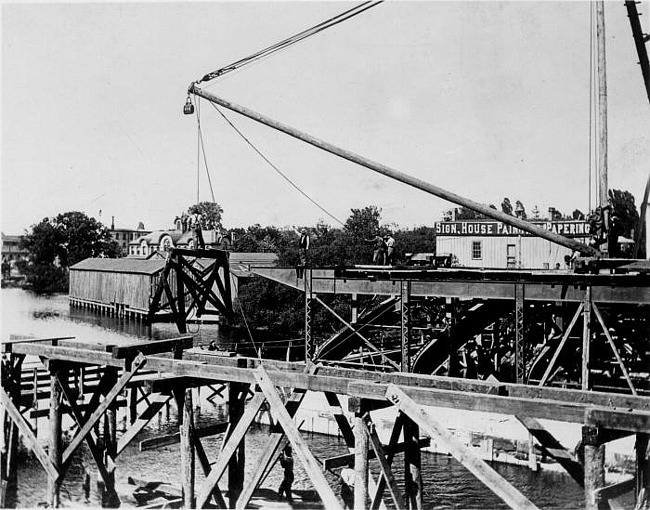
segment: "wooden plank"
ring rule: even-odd
[[[599,501],[605,501],[617,498],[635,490],[636,488],[636,481],[634,477],[621,481],[595,490],[596,500]]]
[[[608,428],[633,432],[641,432],[646,433],[650,432],[650,412],[638,411],[631,409],[626,411],[610,410],[598,408],[585,408],[585,418],[584,423],[589,426],[596,427]]]
[[[297,456],[304,468],[307,472],[315,488],[319,494],[326,508],[331,509],[340,509],[340,503],[329,485],[320,467],[318,462],[311,453],[307,445],[302,438],[299,431],[287,411],[275,388],[274,383],[261,365],[256,371],[256,380],[269,403],[271,407],[271,412],[280,423],[287,437],[291,443]]]
[[[56,345],[58,341],[73,339],[76,337],[64,336],[66,337],[42,337],[36,338],[29,336],[10,335],[9,340],[3,340],[0,344],[0,352],[5,353],[9,353],[14,352],[13,347],[18,344],[31,343],[44,343],[48,342],[52,345]]]
[[[537,509],[537,507],[486,463],[477,457],[466,447],[459,442],[447,429],[434,419],[395,385],[390,385],[386,392],[386,398],[415,422],[431,436],[439,438],[449,450],[451,454],[455,458],[507,504],[513,509]]]
[[[139,352],[144,355],[157,354],[172,351],[177,348],[188,349],[193,347],[193,337],[189,336],[160,340],[152,340],[145,342],[141,342],[122,345],[112,347],[112,353],[115,358],[124,358],[135,355]]]
[[[157,414],[167,402],[171,399],[171,395],[165,395],[156,393],[149,395],[150,402],[145,410],[138,416],[136,420],[121,437],[118,442],[116,453],[118,457],[136,436]]]
[[[124,360],[115,359],[111,353],[93,350],[65,347],[50,346],[39,344],[20,343],[14,345],[12,349],[14,353],[44,357],[53,360],[100,365],[106,365],[120,368],[124,368]]]
[[[139,443],[139,451],[146,451],[168,445],[180,443],[180,433],[176,432],[171,434],[163,435],[150,438],[144,440]],[[228,422],[222,422],[217,424],[212,425],[199,429],[194,429],[194,434],[199,438],[208,437],[216,434],[223,433],[228,429]]]
[[[265,399],[263,394],[257,393],[248,403],[245,412],[238,422],[228,440],[223,446],[216,463],[198,491],[196,504],[197,508],[204,508],[212,492],[217,485],[227,466],[232,456],[238,448],[241,441],[244,437]]]
[[[4,388],[0,388],[0,396],[2,404],[9,415],[20,431],[24,439],[50,477],[58,479],[59,475],[59,471],[51,462],[47,454],[34,435],[29,425],[22,415],[14,405]]]
[[[382,479],[386,480],[390,492],[396,507],[400,508],[403,501],[403,497],[401,491],[398,486],[389,463],[386,453],[377,434],[374,424],[370,421],[367,415],[365,419],[369,442],[379,462],[382,475]]]
[[[55,363],[50,366],[51,374],[51,384],[50,389],[51,397],[50,406],[48,442],[48,455],[51,463],[59,472],[60,477],[48,476],[47,483],[47,500],[49,508],[58,508],[60,504],[60,494],[61,482],[66,472],[62,467],[62,416],[60,407],[62,403],[62,393],[59,385],[57,381],[58,376],[62,371],[66,377],[68,373]]]
[[[436,406],[525,416],[577,423],[584,423],[584,411],[591,405],[583,401],[573,403],[573,397],[563,401],[541,398],[507,397],[486,393],[474,393],[462,391],[453,391],[422,387],[405,387],[404,389],[411,399],[422,405]],[[269,370],[269,374],[279,386],[334,393],[368,399],[379,400],[384,397],[387,384],[360,380],[350,377],[333,377],[319,374],[309,375],[293,371]],[[239,368],[225,365],[224,360],[231,360],[230,364],[242,362],[244,360],[214,357],[224,364],[203,364],[197,362],[150,357],[148,361],[149,368],[179,375],[186,375],[221,381],[226,380],[236,382],[255,383],[254,371],[249,368]],[[629,415],[627,426],[635,430],[640,420],[636,415]],[[629,396],[624,400],[643,402],[646,406],[650,398]],[[545,395],[546,388],[530,387],[538,395]],[[603,407],[604,416],[610,412],[615,412],[611,408]],[[589,392],[577,393],[584,395],[584,399],[589,399]],[[523,385],[519,385],[521,391],[527,391]]]
[[[138,369],[146,363],[146,357],[139,355],[133,361],[132,370],[124,373],[106,396],[104,400],[95,410],[87,420],[66,449],[63,455],[63,460],[64,470],[68,465],[74,452],[106,410],[111,406],[113,402],[122,391],[130,379],[134,376]]]

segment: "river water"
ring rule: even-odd
[[[157,325],[150,329],[134,321],[101,316],[84,310],[68,308],[67,296],[40,297],[19,289],[2,289],[0,296],[2,313],[1,334],[4,340],[11,334],[46,336],[73,336],[81,340],[117,344],[145,338],[169,338],[178,335],[174,325]],[[425,508],[487,509],[507,508],[503,502],[477,480],[460,463],[445,455],[422,453],[422,466]],[[144,438],[177,431],[176,415],[173,408],[168,416],[162,412],[117,459],[116,480],[121,495],[132,492],[127,483],[128,476],[179,485],[180,467],[178,444],[139,453],[138,442]],[[583,490],[571,479],[562,473],[543,471],[533,472],[523,467],[494,463],[492,467],[539,507],[564,509],[584,507]],[[85,446],[76,454],[62,486],[61,502],[64,507],[101,507],[101,496],[96,483],[97,475],[92,458]],[[24,449],[20,451],[17,489],[8,500],[9,505],[24,508],[42,506],[46,499],[47,477],[36,458]],[[345,443],[335,436],[308,433],[307,440],[318,459],[348,452]],[[257,454],[265,445],[269,432],[267,426],[259,425],[250,431],[246,439],[246,470],[253,470]],[[209,403],[204,396],[195,411],[195,418],[200,426],[224,420],[223,403]],[[213,340],[222,341],[218,325],[204,325],[194,331],[196,345],[205,345]],[[296,461],[294,490],[312,490],[308,475]],[[222,434],[201,440],[208,456],[213,462],[221,445]],[[281,468],[277,465],[265,480],[263,488],[276,490],[282,478]],[[403,459],[399,454],[392,465],[399,483],[403,480]],[[39,441],[46,445],[46,419],[39,420]],[[328,481],[338,490],[339,483],[335,474],[327,473]],[[122,496],[122,507],[133,506],[132,498]],[[197,485],[204,478],[197,461]],[[91,474],[90,486],[83,484],[86,470]],[[125,426],[120,412],[118,420],[118,434]],[[220,483],[221,488],[227,487],[227,472]],[[371,462],[371,469],[377,472],[376,462]],[[229,337],[228,343],[238,339]],[[64,427],[71,425],[64,421]]]

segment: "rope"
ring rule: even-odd
[[[243,309],[243,308],[239,299],[236,299],[237,303],[238,303],[241,315],[243,319],[249,336],[255,352],[257,353],[258,359],[262,360],[261,359],[261,351],[257,347],[255,342]],[[232,274],[230,275],[231,281],[231,286],[235,286],[234,276]]]
[[[284,49],[306,38],[316,34],[324,30],[353,17],[383,2],[383,0],[377,1],[368,1],[335,16],[310,28],[263,49],[213,72],[207,74],[196,83],[206,82],[259,60]]]
[[[224,119],[242,138],[261,158],[295,189],[328,216],[343,226],[345,226],[344,222],[343,222],[335,216],[313,199],[276,166],[247,138],[215,104],[210,103],[215,109]]]
[[[215,197],[212,184],[211,177],[208,167],[207,158],[205,151],[205,145],[202,133],[200,118],[200,99],[197,103],[196,112],[197,124],[199,143],[202,153],[207,176],[210,188],[213,204],[215,201]],[[200,202],[198,194],[198,177],[199,155],[197,155],[197,203]]]

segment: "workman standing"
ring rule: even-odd
[[[389,233],[384,237],[384,241],[386,245],[386,264],[392,266],[394,263],[394,250],[395,240],[392,235]]]
[[[385,265],[386,261],[386,244],[383,238],[378,231],[374,238],[370,239],[365,239],[363,240],[369,243],[373,243],[374,247],[373,258],[373,263],[380,265]]]
[[[202,234],[202,217],[200,213],[196,212],[190,216],[190,222],[193,234],[194,244],[195,249],[205,249],[205,245],[204,240]]]
[[[297,278],[303,278],[304,270],[307,266],[308,262],[308,253],[310,246],[310,237],[308,232],[306,228],[303,228],[299,231],[294,228],[294,231],[300,236],[299,241],[299,251],[300,261],[299,265],[297,269]]]
[[[283,452],[280,455],[279,461],[281,466],[284,470],[284,478],[278,490],[278,496],[282,498],[283,492],[289,501],[292,501],[291,487],[294,480],[294,460],[292,456],[292,450],[291,445],[286,445]]]

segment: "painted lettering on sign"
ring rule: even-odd
[[[435,230],[437,235],[446,236],[533,236],[533,235],[516,227],[499,222],[491,221],[452,221],[448,222],[435,222]],[[587,223],[583,221],[538,221],[530,223],[532,224],[558,234],[568,237],[577,237],[582,238],[589,237],[589,229]]]

